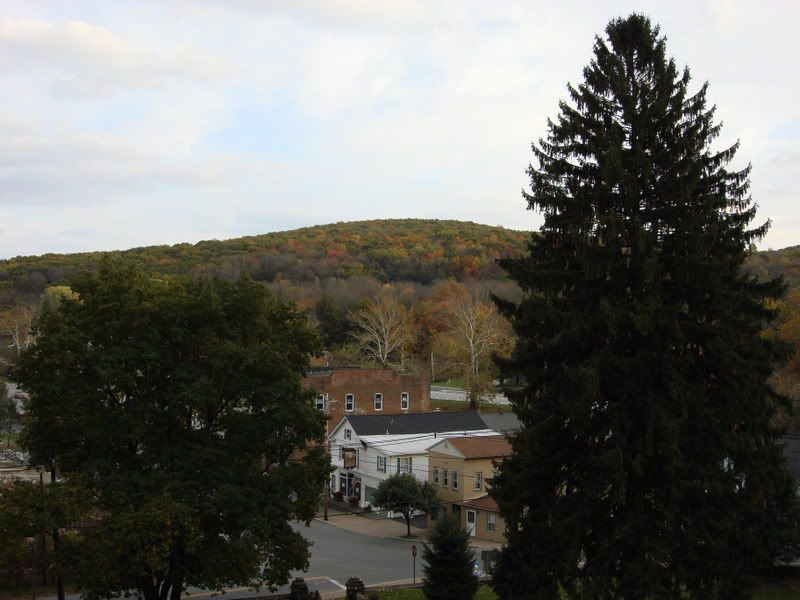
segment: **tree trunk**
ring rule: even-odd
[[[56,578],[57,596],[58,600],[65,600],[65,595],[62,577],[58,571],[55,577]],[[56,555],[58,554],[60,540],[60,536],[58,526],[53,528],[52,536],[53,540],[53,550]],[[56,480],[56,463],[55,458],[51,458],[51,469],[50,473],[51,479],[51,484],[55,486]]]

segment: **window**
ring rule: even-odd
[[[491,512],[487,512],[487,531],[496,531],[496,517],[495,513]]]
[[[383,408],[383,394],[381,393],[376,393],[374,396],[374,410],[377,411],[381,411]]]
[[[481,490],[482,484],[482,472],[477,472],[475,473],[474,474],[474,490],[477,491]]]
[[[378,454],[377,459],[377,471],[381,473],[385,473],[386,471],[386,457]]]
[[[433,483],[435,484],[439,484],[439,467],[433,467]]]
[[[401,394],[400,405],[400,409],[403,410],[409,410],[410,402],[410,397],[408,392],[402,392]]]
[[[352,430],[348,428],[345,428],[344,431],[344,439],[347,440],[351,440],[352,438]]]
[[[412,457],[399,457],[397,460],[397,473],[406,473],[411,474],[412,470]]]
[[[316,397],[316,401],[315,405],[317,410],[324,411],[325,407],[325,397],[322,393]]]
[[[443,469],[442,472],[442,483],[443,487],[447,487],[448,485],[448,473],[447,469]]]
[[[350,412],[354,411],[354,394],[346,394],[345,397],[345,411]]]
[[[458,489],[459,483],[458,477],[459,473],[458,472],[454,470],[452,473],[452,487],[454,490]]]

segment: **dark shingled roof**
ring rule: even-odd
[[[443,411],[441,412],[386,415],[354,415],[346,417],[358,436],[371,435],[435,433],[458,431],[471,431],[489,429],[476,411],[461,411],[457,412]]]
[[[511,412],[505,413],[489,413],[481,414],[482,419],[488,428],[503,434],[516,432],[520,429],[521,425],[519,420],[515,414]]]

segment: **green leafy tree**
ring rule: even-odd
[[[435,488],[426,482],[421,482],[409,473],[398,473],[380,482],[373,497],[373,504],[392,511],[401,513],[407,525],[407,535],[411,538],[411,520],[416,512],[425,512],[435,515],[438,511],[439,503],[438,495]]]
[[[0,378],[0,437],[4,434],[7,436],[6,440],[6,444],[10,449],[11,435],[18,425],[20,420],[20,416],[16,405],[16,401],[8,396],[6,383]]]
[[[315,309],[315,313],[318,323],[318,328],[326,350],[341,346],[347,342],[348,338],[348,322],[346,312],[338,307],[331,296],[324,294],[317,303]]]
[[[473,553],[469,546],[469,533],[465,530],[456,515],[447,514],[437,521],[429,536],[429,542],[424,546],[422,556],[425,563],[424,574],[423,593],[428,600],[470,600],[478,590],[478,579],[473,573]]]
[[[797,555],[797,499],[779,446],[774,417],[782,402],[766,381],[786,352],[781,344],[760,335],[784,286],[778,279],[759,283],[741,271],[750,245],[766,233],[767,225],[749,228],[756,212],[747,191],[750,168],[727,170],[739,145],[720,150],[711,148],[721,129],[706,101],[706,84],[689,94],[690,75],[667,57],[665,40],[644,15],[612,20],[604,38],[596,38],[593,57],[578,88],[569,86],[570,102],[561,102],[558,119],[548,123],[548,136],[532,147],[538,165],[529,167],[532,193],[525,194],[529,207],[544,213],[541,232],[531,238],[528,255],[502,264],[527,293],[520,304],[500,303],[519,337],[513,359],[502,365],[508,374],[528,383],[512,399],[523,426],[492,490],[507,524],[507,544],[496,567],[494,585],[502,598],[646,598],[747,598],[753,569],[773,565],[776,558]]]
[[[36,465],[56,461],[65,480],[83,484],[94,500],[92,512],[102,517],[97,527],[84,530],[76,549],[79,587],[90,597],[107,597],[135,589],[147,600],[176,600],[187,586],[215,589],[241,585],[272,586],[286,582],[291,571],[308,565],[308,544],[288,523],[290,519],[311,520],[328,467],[319,448],[309,449],[302,461],[289,460],[294,451],[323,436],[323,421],[302,384],[310,353],[318,351],[318,338],[307,328],[305,316],[246,277],[234,282],[149,276],[133,268],[105,261],[96,273],[80,275],[71,282],[72,296],[64,295],[53,309],[44,309],[36,327],[37,343],[23,354],[15,376],[31,395],[28,422],[21,438]]]
[[[20,586],[26,577],[25,573],[45,567],[48,572],[58,575],[71,567],[69,537],[64,544],[60,544],[58,551],[46,552],[40,541],[43,534],[49,535],[56,529],[71,527],[87,514],[90,506],[86,488],[65,481],[41,486],[28,482],[17,481],[4,486],[0,492],[0,538],[3,542],[0,546],[0,572],[6,578],[0,577],[0,584],[15,586]]]

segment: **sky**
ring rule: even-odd
[[[693,73],[692,91],[706,81],[723,130],[718,146],[741,141],[734,167],[752,163],[752,193],[761,221],[771,218],[772,228],[759,247],[776,249],[800,243],[800,215],[795,188],[800,162],[799,2],[718,0],[657,2],[493,0],[132,0],[126,1],[0,0],[0,258],[42,253],[105,250],[236,237],[341,221],[390,218],[460,219],[524,230],[538,229],[542,216],[527,209],[520,190],[527,187],[531,143],[545,134],[547,118],[555,118],[569,82],[579,84],[595,38],[611,18],[642,11],[662,27],[670,54]]]

